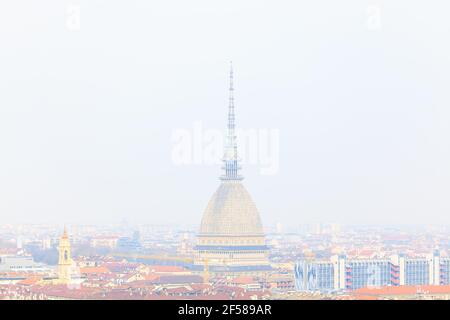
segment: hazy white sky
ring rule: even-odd
[[[235,68],[237,125],[246,128],[274,128],[280,131],[279,173],[275,175],[261,175],[257,166],[244,165],[245,185],[252,194],[266,226],[279,221],[288,226],[308,222],[375,223],[450,223],[450,5],[448,1],[375,0],[309,1],[180,1],[16,0],[0,2],[0,222],[117,222],[124,218],[136,223],[199,223],[208,200],[219,184],[220,167],[210,165],[176,166],[171,159],[172,133],[179,128],[191,129],[197,120],[206,128],[221,129],[226,125],[228,60],[233,60]],[[79,29],[75,17],[79,9]]]

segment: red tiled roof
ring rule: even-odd
[[[354,298],[357,300],[377,300],[379,299],[375,296],[371,295],[354,295]]]
[[[239,276],[241,277],[237,277],[230,281],[230,283],[237,284],[248,284],[253,283],[255,282],[253,277],[249,276]]]
[[[373,255],[375,252],[374,250],[364,249],[366,250],[362,250],[359,252],[359,256],[365,256],[369,257]]]
[[[42,277],[37,276],[33,276],[26,279],[22,280],[17,283],[19,285],[33,285],[37,283],[42,280]]]
[[[199,283],[195,283],[190,285],[194,290],[204,290],[208,289],[212,287],[210,284]]]
[[[110,271],[109,269],[103,266],[99,266],[101,267],[84,267],[80,268],[80,273],[85,274],[96,274],[105,273],[109,273]]]
[[[147,274],[149,275],[145,275],[144,278],[147,281],[151,281],[156,280],[161,276],[154,274]]]
[[[159,273],[170,273],[181,272],[185,272],[188,271],[184,268],[179,266],[169,266],[159,265],[155,265],[153,266],[149,266],[149,267],[152,272]]]
[[[42,293],[48,296],[70,299],[86,299],[96,293],[100,289],[95,289],[81,286],[78,288],[70,288],[65,285],[47,285],[43,286],[35,286],[31,287],[31,291],[35,293]]]

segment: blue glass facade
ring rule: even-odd
[[[334,265],[330,262],[311,262],[301,261],[296,264],[294,269],[295,281],[295,286],[298,291],[329,291],[334,289]]]
[[[348,261],[346,265],[346,288],[352,290],[365,287],[376,286],[387,286],[392,284],[391,277],[391,273],[392,265],[389,260],[363,260],[361,261],[355,260],[351,261]]]
[[[450,285],[450,258],[440,256],[439,252],[438,251],[421,258],[410,258],[403,255],[393,255],[389,258],[381,259],[348,259],[344,256],[334,256],[329,261],[301,261],[296,264],[294,271],[296,288],[300,291],[307,291],[355,290],[360,288],[371,287],[399,286],[442,285]]]
[[[450,259],[446,258],[448,259],[443,259],[441,260],[440,269],[440,284],[443,285],[449,285],[450,283]]]

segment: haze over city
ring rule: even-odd
[[[258,207],[264,225],[295,225],[318,222],[352,224],[450,224],[450,97],[447,92],[450,81],[450,57],[448,4],[424,6],[421,1],[318,1],[301,3],[290,1],[266,2],[257,1],[212,3],[208,1],[181,1],[161,2],[133,1],[121,4],[101,1],[56,2],[45,0],[4,2],[0,6],[0,148],[0,215],[10,223],[118,223],[125,218],[132,223],[197,224],[213,191],[219,184],[220,166],[203,164],[177,165],[172,160],[173,132],[179,129],[191,130],[199,120],[204,129],[225,130],[229,61],[233,60],[235,72],[236,125],[245,129],[277,129],[279,133],[279,169],[274,175],[262,175],[258,164],[243,163],[244,183]],[[79,11],[79,20],[72,23],[69,16]]]
[[[243,316],[268,316],[305,313],[303,300],[450,300],[450,58],[448,3],[396,0],[242,1],[155,1],[133,0],[120,3],[96,0],[35,1],[20,0],[0,5],[0,305],[9,300],[145,300],[145,315],[155,313],[192,319]],[[118,304],[97,308],[104,318],[107,310],[125,319],[141,312]],[[55,310],[56,302],[45,315],[63,316],[78,309],[85,316],[94,314],[85,307]],[[343,312],[311,305],[315,315],[327,310],[334,315],[351,312],[361,318],[366,314],[346,305]],[[12,305],[17,318],[23,309],[33,310]],[[379,318],[392,313],[382,306]]]

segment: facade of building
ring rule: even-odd
[[[117,246],[118,241],[119,237],[113,236],[106,236],[102,237],[96,237],[91,239],[90,242],[90,246],[94,248],[104,248],[115,249]]]
[[[235,131],[235,122],[233,89],[233,71],[231,68],[230,77],[230,90],[227,131],[223,161],[224,174],[220,177],[221,184],[210,200],[204,213],[194,250],[195,254],[194,265],[196,269],[202,270],[207,268],[210,273],[223,272],[229,273],[264,272],[271,269],[268,260],[268,250],[259,213],[250,195],[242,183],[243,177],[239,174],[240,168]]]
[[[326,291],[330,291],[334,290],[335,284],[334,282],[335,264],[331,262],[325,261],[318,261],[313,263],[305,261],[301,261],[295,265],[294,271],[295,273],[295,287],[297,291],[308,291],[313,290]]]
[[[41,272],[50,271],[49,267],[34,261],[32,256],[16,255],[5,255],[0,257],[0,272]]]
[[[381,259],[377,260],[349,260],[346,264],[346,289],[353,290],[358,288],[376,286],[385,286],[393,284],[391,280],[392,265],[391,261],[387,259]]]
[[[425,259],[405,259],[404,266],[405,282],[404,280],[405,285],[415,285],[428,284],[430,276],[429,260]]]
[[[448,258],[441,258],[440,261],[440,285],[450,285],[450,259]]]
[[[299,261],[294,268],[295,284],[298,291],[325,291],[355,290],[362,288],[396,286],[437,285],[450,285],[450,258],[446,257],[442,257],[436,252],[422,258],[410,258],[403,255],[395,255],[389,258],[383,259],[348,259],[344,256],[334,256],[328,261]]]

